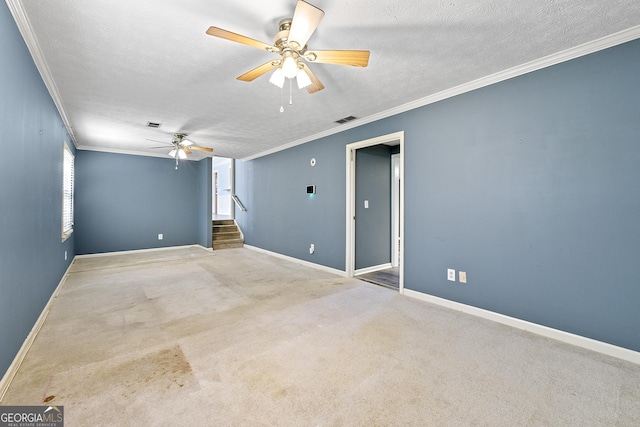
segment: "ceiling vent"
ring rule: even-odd
[[[161,125],[161,123],[153,122],[147,122],[147,127],[154,128],[159,128]]]
[[[356,117],[354,116],[349,116],[347,117],[346,117],[336,121],[336,123],[341,124],[343,124],[356,119]]]

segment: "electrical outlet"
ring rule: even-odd
[[[459,282],[461,283],[465,283],[466,285],[467,281],[466,272],[460,271],[459,272]]]
[[[159,234],[158,235],[158,240],[163,240],[163,234],[161,233]]]
[[[315,248],[314,244],[311,244],[309,249],[309,253],[312,254],[314,253],[315,249]]]
[[[453,281],[455,282],[456,278],[455,280],[456,274],[456,270],[454,269],[447,269],[447,280],[449,281]]]

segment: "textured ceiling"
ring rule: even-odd
[[[272,44],[279,20],[293,15],[295,0],[216,0],[6,0],[79,148],[153,155],[165,154],[153,140],[169,142],[174,132],[186,132],[196,144],[215,148],[215,156],[246,158],[341,128],[334,121],[352,115],[359,118],[351,126],[395,108],[464,84],[625,30],[636,31],[640,21],[639,0],[541,0],[528,2],[508,0],[309,0],[325,12],[325,17],[307,44],[312,49],[363,49],[372,51],[368,68],[313,63],[312,69],[327,88],[313,95],[294,87],[290,107],[288,84],[283,91],[269,83],[269,74],[247,84],[234,78],[276,56],[267,52],[204,34],[209,26],[216,26]],[[146,127],[147,121],[163,123],[159,130]],[[282,102],[286,111],[279,111]]]

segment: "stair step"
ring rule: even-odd
[[[230,232],[237,231],[238,229],[236,225],[217,225],[212,227],[212,231],[213,233],[226,232]]]
[[[214,241],[231,240],[238,239],[242,238],[240,232],[236,230],[237,231],[229,232],[223,232],[213,233],[212,237]]]
[[[213,244],[213,250],[220,249],[235,248],[239,248],[243,247],[244,244],[242,239],[232,239],[234,240],[214,241]]]
[[[228,219],[230,220],[213,220],[212,223],[213,226],[220,225],[235,225],[235,222],[236,221]]]
[[[244,241],[240,230],[234,220],[212,220],[212,247],[214,250],[218,249],[239,248],[244,246]]]

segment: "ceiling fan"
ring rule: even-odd
[[[183,133],[175,133],[170,144],[173,148],[168,152],[168,156],[175,158],[176,162],[176,170],[178,167],[178,163],[180,159],[186,159],[188,154],[192,154],[193,150],[202,151],[210,153],[214,152],[213,148],[205,147],[194,145],[192,141],[186,139],[187,134]],[[156,148],[166,148],[164,147],[153,147]]]
[[[279,24],[279,31],[275,36],[273,45],[266,43],[216,27],[212,26],[205,32],[209,35],[225,39],[250,46],[280,55],[279,59],[272,60],[249,71],[237,77],[238,80],[250,82],[274,69],[276,69],[269,81],[282,89],[286,78],[291,79],[296,78],[299,89],[306,88],[310,94],[323,90],[324,86],[307,65],[300,60],[303,59],[309,63],[322,63],[364,67],[368,65],[370,52],[365,50],[308,50],[307,42],[324,16],[324,11],[302,0],[298,0],[293,17],[281,20]]]

